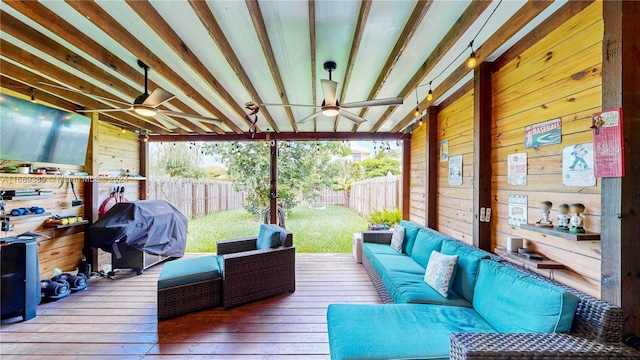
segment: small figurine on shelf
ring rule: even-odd
[[[549,201],[545,201],[541,202],[542,207],[541,211],[542,215],[538,221],[536,222],[536,226],[545,227],[552,227],[552,222],[549,218],[550,212],[552,205],[553,204]]]
[[[558,206],[559,215],[558,213],[558,225],[556,229],[559,230],[564,231],[568,231],[569,229],[569,220],[570,218],[568,214],[569,212],[569,205],[565,204],[562,204]]]
[[[584,226],[584,219],[581,215],[585,210],[585,206],[580,203],[575,203],[570,205],[570,211],[574,214],[570,220],[570,226],[569,233],[585,233]]]

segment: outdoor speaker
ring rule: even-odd
[[[524,239],[522,238],[516,238],[508,237],[507,240],[507,251],[512,252],[517,252],[519,248],[523,248],[524,246]]]

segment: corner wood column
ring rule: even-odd
[[[139,144],[139,163],[140,175],[146,178],[139,182],[139,200],[145,200],[148,198],[149,188],[148,175],[149,177],[149,143],[144,141],[145,140],[140,139]]]
[[[492,88],[491,83],[492,63],[484,62],[474,69],[474,149],[473,204],[473,241],[474,245],[484,250],[491,251],[491,222],[480,222],[480,213],[482,208],[491,209],[491,140]]]
[[[278,154],[277,141],[273,139],[270,142],[270,224],[278,224],[278,213],[277,208],[278,202],[277,196],[278,162]]]
[[[91,124],[89,140],[85,165],[85,171],[92,177],[93,181],[88,181],[84,183],[84,217],[91,225],[98,219],[99,211],[99,197],[98,199],[99,176],[99,113],[90,113],[91,119]],[[93,269],[97,269],[98,265],[98,250],[84,247],[83,251],[86,261],[90,263]]]
[[[604,24],[602,86],[602,111],[619,107],[623,108],[624,158],[625,176],[621,178],[601,178],[601,203],[602,207],[601,240],[602,253],[601,272],[601,291],[602,299],[620,306],[623,310],[624,334],[640,334],[640,267],[640,197],[640,86],[640,71],[638,70],[640,53],[640,1],[603,1]]]
[[[437,119],[438,107],[432,106],[427,109],[426,118],[426,161],[425,192],[425,226],[436,230],[437,212],[437,180],[439,159],[438,154],[437,131]]]
[[[411,139],[406,137],[403,141],[402,176],[402,219],[406,220],[410,219],[410,184],[411,162]]]

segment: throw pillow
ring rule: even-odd
[[[403,226],[397,225],[394,228],[390,246],[397,251],[397,252],[402,253],[403,242],[404,242],[405,229]]]
[[[444,297],[448,297],[451,281],[458,259],[458,255],[446,255],[434,250],[431,254],[430,258],[428,262],[424,278],[424,281]]]
[[[259,234],[256,243],[256,249],[260,250],[279,247],[281,244],[280,237],[280,233],[277,229],[272,226],[265,224],[261,224]]]

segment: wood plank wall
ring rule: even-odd
[[[412,134],[410,151],[411,157],[409,166],[410,178],[409,195],[410,200],[409,205],[409,220],[410,220],[422,225],[426,224],[425,214],[426,214],[425,202],[426,180],[426,165],[427,143],[427,127],[422,125],[413,130]]]
[[[492,191],[494,199],[492,229],[494,245],[506,246],[506,237],[521,237],[528,240],[527,246],[567,266],[568,270],[554,271],[551,275],[560,281],[597,297],[600,297],[600,242],[577,242],[524,230],[510,226],[507,221],[507,199],[509,194],[528,195],[528,223],[535,223],[540,216],[540,202],[547,200],[554,202],[551,218],[556,220],[558,204],[580,202],[586,205],[586,230],[600,233],[600,183],[595,187],[565,187],[562,181],[562,152],[564,147],[591,142],[590,115],[600,110],[601,100],[602,40],[603,36],[602,3],[596,2],[569,20],[500,69],[494,69],[493,88],[492,168],[493,172]],[[562,144],[524,149],[524,127],[558,117],[562,118]],[[526,186],[512,186],[507,184],[507,154],[526,152],[528,157],[528,177]]]
[[[55,230],[44,226],[44,221],[49,216],[35,217],[11,218],[11,230],[5,235],[14,236],[29,231],[40,233],[51,238],[48,239],[41,238],[38,242],[40,273],[41,279],[51,278],[54,267],[67,271],[74,270],[83,258],[82,249],[84,245],[84,226],[79,226]],[[21,207],[40,206],[55,215],[84,216],[84,201],[82,206],[72,207],[71,203],[74,198],[69,180],[61,177],[12,174],[0,174],[0,188],[9,190],[18,189],[36,189],[53,191],[53,196],[23,200],[9,200],[6,207],[7,211]],[[116,171],[127,169],[135,172],[139,172],[139,146],[136,134],[129,131],[122,133],[121,129],[100,121],[99,128],[99,165],[101,170]],[[125,195],[130,200],[138,200],[139,181],[115,182],[103,179],[99,187],[99,203],[105,200],[114,186],[125,186]],[[73,178],[78,198],[84,200],[84,178]],[[83,170],[84,167],[64,165],[33,163],[34,167],[58,166],[62,169],[71,170]],[[110,264],[110,254],[100,251],[99,264]],[[4,165],[20,165],[15,162],[10,162]]]
[[[437,185],[437,215],[436,219],[437,229],[441,232],[468,243],[472,245],[473,223],[473,175],[474,153],[473,138],[474,93],[472,89],[450,104],[446,105],[439,109],[437,117],[437,143],[447,140],[449,157],[463,155],[463,185],[449,185],[448,175],[449,171],[449,162],[438,162]]]

